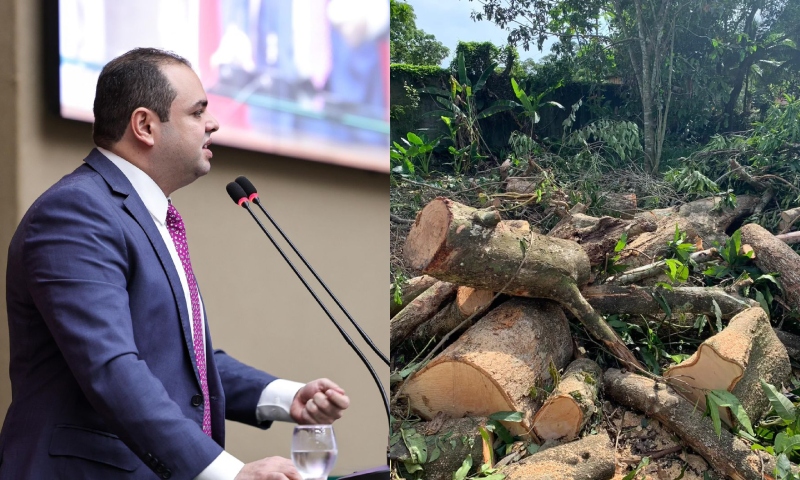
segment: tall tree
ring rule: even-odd
[[[527,50],[534,41],[540,49],[548,36],[558,36],[567,50],[573,42],[600,41],[610,48],[620,48],[626,51],[631,63],[641,103],[645,167],[650,173],[656,173],[660,165],[672,92],[675,28],[680,14],[691,0],[656,0],[652,1],[630,0],[484,0],[481,11],[472,12],[475,20],[487,19],[509,30],[509,43],[521,45]]]
[[[402,0],[390,0],[390,58],[392,63],[403,63],[419,65],[439,65],[449,54],[449,49],[431,35],[416,27],[416,16],[412,6]]]

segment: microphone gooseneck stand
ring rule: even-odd
[[[241,186],[235,182],[231,182],[227,185],[226,189],[232,200],[238,205],[246,209],[269,239],[292,270],[336,327],[345,340],[357,354],[369,371],[381,394],[384,405],[387,420],[391,423],[390,411],[388,398],[384,388],[373,367],[347,333],[338,323],[316,294],[276,242],[272,235],[268,231],[249,206],[248,198]]]
[[[241,186],[245,194],[248,198],[249,202],[256,204],[308,269],[356,329],[364,340],[388,367],[389,360],[374,344],[370,338],[355,321],[340,302],[305,259],[263,206],[255,187],[245,176],[240,176],[236,178],[235,182]]]

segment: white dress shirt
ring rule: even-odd
[[[168,249],[173,263],[179,275],[188,312],[192,312],[191,302],[186,274],[166,225],[167,210],[170,202],[158,185],[145,172],[121,157],[103,148],[96,148],[120,169],[130,182],[147,209]],[[296,393],[305,384],[282,379],[277,379],[269,384],[263,391],[256,407],[256,416],[259,421],[293,421],[289,414],[289,408]],[[212,463],[197,476],[194,480],[233,480],[245,464],[224,450]],[[205,325],[204,310],[200,299],[201,325]],[[203,336],[203,352],[205,352],[205,329],[198,333]],[[192,326],[192,337],[198,334]]]

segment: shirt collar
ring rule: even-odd
[[[100,147],[96,148],[111,161],[114,165],[118,167],[127,178],[142,201],[155,220],[163,225],[166,221],[167,212],[170,201],[150,176],[133,164],[112,152]]]

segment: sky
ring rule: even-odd
[[[404,0],[413,7],[416,17],[416,26],[429,34],[433,34],[437,39],[450,49],[450,56],[443,61],[442,66],[449,65],[457,45],[459,41],[490,41],[494,44],[501,47],[507,43],[507,32],[491,22],[484,20],[477,23],[470,18],[471,11],[480,9],[482,4],[477,1],[461,0]],[[544,45],[544,50],[540,53],[534,45],[527,52],[520,47],[518,51],[522,60],[530,58],[537,60],[549,53],[549,42]]]

